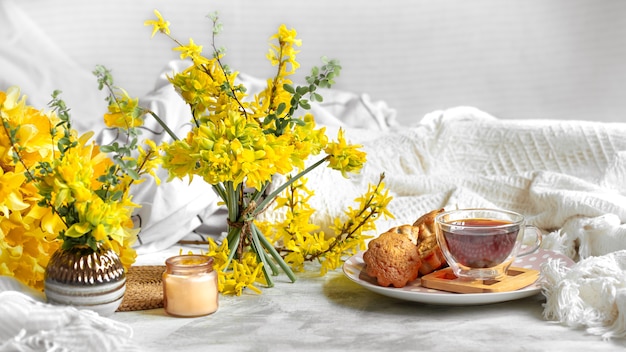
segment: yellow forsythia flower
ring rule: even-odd
[[[155,9],[154,13],[157,18],[157,20],[146,20],[143,25],[149,26],[153,26],[152,37],[158,32],[160,32],[164,33],[168,35],[170,34],[169,25],[169,21],[165,21],[159,11]]]
[[[108,106],[108,113],[104,114],[104,121],[107,127],[116,127],[125,129],[142,126],[143,122],[142,116],[144,112],[139,106],[138,99],[134,99],[129,96],[126,91],[120,90],[119,94],[112,100]]]
[[[330,155],[329,162],[329,167],[340,171],[344,177],[347,177],[347,173],[357,171],[361,169],[366,160],[366,153],[358,149],[361,145],[350,145],[346,142],[343,129],[340,129],[338,133],[337,141],[329,143],[325,150],[328,155]]]
[[[180,51],[180,59],[183,60],[187,58],[191,58],[192,60],[196,60],[201,57],[202,51],[202,46],[200,45],[196,45],[191,37],[189,40],[189,44],[184,46],[175,47],[173,50],[176,51]]]

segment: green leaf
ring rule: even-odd
[[[141,177],[140,176],[136,171],[131,169],[126,171],[130,177],[131,177],[135,180],[137,180]]]
[[[100,145],[100,150],[105,153],[109,153],[114,151],[114,148],[112,146],[106,145],[102,145],[101,147]]]
[[[308,87],[304,86],[298,86],[296,89],[296,93],[302,96],[309,92],[309,91]]]
[[[299,106],[306,110],[309,110],[311,107],[307,100],[302,100],[299,102]]]
[[[281,115],[285,110],[286,108],[286,104],[283,102],[282,102],[278,105],[276,113],[277,115]]]
[[[323,102],[323,96],[317,93],[313,93],[311,97],[312,98],[311,100],[319,102]]]
[[[295,92],[295,91],[292,85],[288,84],[284,84],[283,87],[283,89],[289,93],[294,94]]]

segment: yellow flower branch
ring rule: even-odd
[[[294,47],[301,44],[294,30],[281,25],[270,40],[276,40],[276,44],[272,43],[267,57],[271,65],[276,66],[276,74],[265,89],[250,99],[244,86],[234,84],[236,77],[224,63],[224,51],[216,47],[216,38],[222,27],[215,12],[209,16],[213,23],[212,47],[213,55],[209,58],[202,56],[202,47],[190,39],[188,44],[182,44],[170,34],[169,23],[155,10],[156,19],[145,21],[145,25],[152,26],[152,35],[160,32],[173,40],[182,59],[191,58],[192,63],[188,68],[168,78],[174,88],[190,108],[192,115],[192,127],[185,137],[178,138],[155,113],[150,113],[172,137],[172,143],[162,143],[162,165],[169,171],[169,179],[198,176],[211,185],[228,211],[228,232],[224,241],[219,245],[209,240],[209,255],[213,256],[219,273],[220,292],[240,294],[246,286],[257,292],[256,283],[273,286],[272,276],[278,275],[280,269],[294,282],[296,277],[291,267],[257,223],[256,218],[269,208],[279,195],[323,163],[345,175],[361,168],[366,158],[359,146],[347,143],[341,129],[335,142],[329,142],[324,128],[316,128],[313,115],[295,116],[299,108],[310,109],[310,101],[322,101],[321,95],[315,91],[319,87],[330,88],[341,68],[337,61],[324,59],[322,69],[314,67],[304,86],[294,86],[288,78],[299,67]],[[317,162],[305,167],[307,158],[326,152]],[[294,175],[281,184],[275,184],[274,175]],[[375,215],[359,222],[360,226],[369,225]],[[355,235],[346,236],[350,243],[359,230],[354,230]],[[271,183],[273,190],[267,194],[266,190]],[[335,245],[329,249],[334,252],[339,245]]]

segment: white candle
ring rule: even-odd
[[[201,255],[183,255],[172,257],[166,260],[166,270],[163,275],[164,308],[166,313],[173,316],[186,317],[190,317],[207,315],[215,312],[218,308],[218,298],[217,273],[212,269],[213,259],[207,256]]]

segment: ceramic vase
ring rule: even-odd
[[[49,303],[61,305],[69,305],[81,309],[90,309],[103,316],[108,316],[114,313],[122,302],[126,286],[126,277],[124,268],[119,257],[113,250],[99,246],[95,251],[88,247],[78,247],[66,250],[60,249],[53,254],[46,268],[44,286],[45,295]]]

